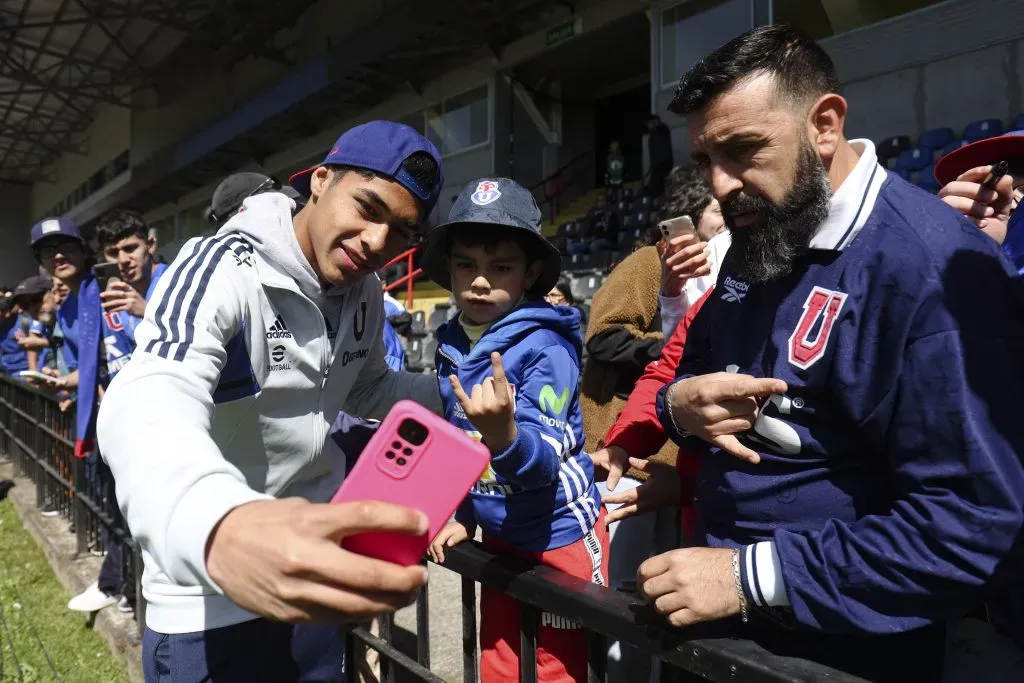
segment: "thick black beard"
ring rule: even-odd
[[[765,199],[741,194],[723,203],[722,208],[726,223],[732,234],[731,250],[738,253],[738,274],[746,280],[755,283],[764,283],[786,277],[792,272],[793,263],[808,250],[811,239],[828,216],[832,191],[829,179],[819,157],[809,144],[805,144],[800,153],[794,183],[781,203],[777,206]],[[730,217],[751,211],[757,212],[758,218],[754,225],[737,229]]]

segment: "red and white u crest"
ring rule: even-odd
[[[815,286],[803,305],[803,313],[793,333],[789,339],[789,362],[801,369],[807,369],[821,358],[826,350],[831,332],[847,297],[846,293],[834,291]],[[817,333],[812,341],[810,335],[817,326]]]

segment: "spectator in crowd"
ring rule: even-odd
[[[98,391],[102,391],[130,359],[135,350],[135,331],[146,311],[147,303],[167,266],[153,261],[157,245],[140,213],[125,209],[115,209],[102,216],[96,225],[96,240],[105,262],[118,265],[121,280],[111,280],[104,291],[88,286],[82,289],[82,303],[99,300],[103,311],[102,362],[95,373]],[[133,574],[123,571],[126,566],[122,540],[119,535],[103,528],[104,558],[97,581],[69,601],[68,608],[74,611],[93,612],[115,604],[124,612],[132,611],[135,600]],[[111,472],[95,448],[90,448],[85,455],[87,481],[91,482],[94,499],[107,505],[117,527],[127,529],[116,503]],[[90,407],[80,402],[78,409],[83,424],[94,424],[95,417],[80,414]]]
[[[663,331],[659,302],[659,291],[667,287],[672,293],[690,278],[707,277],[706,245],[689,235],[675,238],[669,246],[659,243],[641,247],[615,267],[607,281],[596,294],[592,302],[586,340],[589,358],[583,373],[581,396],[587,451],[592,453],[604,449],[603,437],[614,422],[647,364],[657,359],[662,349]],[[634,585],[637,566],[653,552],[674,547],[679,539],[675,515],[666,512],[660,516],[629,520],[621,531],[615,522],[611,528],[610,578],[614,589],[628,589]],[[618,643],[611,643],[608,664],[610,682],[647,679],[650,658]],[[618,484],[624,489],[639,486],[646,477],[645,473],[635,469]],[[670,465],[674,460],[674,448],[665,447],[655,460]],[[707,205],[694,204],[689,208],[698,218]],[[653,229],[648,240],[656,242],[661,234]],[[601,484],[602,498],[610,492]],[[669,211],[679,208],[678,199]],[[662,218],[675,217],[668,215],[663,209]]]
[[[483,544],[539,561],[581,579],[605,586],[607,534],[590,460],[584,452],[578,385],[581,344],[578,314],[568,308],[551,306],[541,299],[558,283],[561,255],[541,234],[541,213],[530,191],[507,178],[484,178],[470,182],[459,195],[446,223],[430,231],[421,264],[428,277],[453,293],[462,313],[438,329],[437,371],[447,420],[485,444],[493,455],[490,467],[431,546],[431,556],[443,564],[446,548],[472,538],[478,525],[483,529]],[[519,679],[519,603],[496,588],[484,586],[481,591],[480,681],[494,683]],[[553,619],[542,618],[537,635],[538,682],[587,679],[587,632],[581,623],[566,627]]]
[[[695,484],[699,522],[707,547],[680,549],[647,560],[638,573],[641,591],[676,627],[738,616],[707,632],[743,633],[781,654],[810,658],[874,680],[939,680],[947,620],[972,610],[1017,562],[1011,549],[1022,528],[1024,474],[1017,454],[1024,436],[1012,408],[1024,399],[1024,369],[1015,352],[1024,336],[1017,280],[990,240],[963,228],[963,219],[878,165],[871,141],[844,139],[845,105],[831,61],[816,43],[783,25],[747,31],[701,61],[683,77],[670,110],[686,118],[695,155],[707,171],[734,241],[716,288],[693,320],[677,375],[657,396],[657,412],[667,435],[702,461]]]
[[[405,351],[398,333],[390,320],[406,313],[406,308],[386,291],[383,294],[384,312],[385,316],[382,327],[382,331],[385,350],[385,361],[390,369],[397,372],[403,370],[405,366]]]
[[[580,317],[581,328],[585,328],[588,316],[586,310],[577,302],[568,279],[561,276],[555,285],[544,297],[545,301],[554,306],[568,306],[573,308],[579,313]]]
[[[578,223],[583,227],[579,239],[568,243],[566,249],[569,254],[577,254],[596,253],[613,249],[619,229],[619,218],[617,213],[611,210],[606,195],[602,194],[597,202]]]
[[[3,342],[4,353],[2,361],[8,373],[16,376],[18,372],[27,371],[37,372],[41,369],[40,352],[48,347],[45,327],[40,320],[46,296],[52,286],[48,277],[37,275],[24,279],[14,290],[12,300],[15,308],[19,313],[16,324]]]
[[[205,219],[220,228],[233,216],[243,209],[245,198],[269,192],[282,193],[294,202],[293,213],[301,209],[306,203],[306,198],[290,186],[283,186],[273,178],[263,174],[254,172],[241,172],[227,176],[215,189],[210,204],[204,212]]]
[[[648,145],[649,175],[647,184],[644,190],[647,195],[653,198],[660,197],[664,192],[666,178],[674,166],[674,162],[671,133],[668,127],[663,123],[658,115],[652,114],[647,121],[648,137]]]
[[[120,505],[143,550],[147,609],[142,661],[148,682],[169,675],[195,681],[216,675],[218,681],[293,680],[341,681],[341,645],[336,628],[296,622],[338,622],[390,611],[410,603],[427,578],[422,566],[404,567],[347,553],[337,543],[343,536],[368,530],[423,534],[428,523],[421,513],[381,502],[327,505],[344,475],[343,453],[324,437],[340,410],[380,419],[397,400],[410,399],[441,412],[435,378],[390,371],[385,364],[382,338],[383,302],[376,269],[415,243],[443,184],[440,156],[432,144],[407,125],[375,120],[343,133],[322,163],[291,178],[292,187],[311,199],[294,217],[294,202],[276,191],[249,196],[216,235],[190,240],[165,274],[136,332],[138,349],[107,390],[100,412],[99,435],[103,454],[114,474]]]
[[[935,176],[942,187],[938,197],[962,213],[998,243],[1020,274],[1024,274],[1024,230],[1011,230],[1011,219],[1024,193],[1024,130],[1020,130],[966,145],[944,156],[935,166]],[[994,188],[988,188],[981,185],[995,165],[1004,161],[1008,163],[1007,174],[999,179]],[[1013,225],[1020,225],[1022,219],[1018,217]]]
[[[693,222],[700,242],[706,244],[707,273],[680,278],[688,268],[689,255],[695,248],[689,239],[674,238],[664,245],[661,289],[659,295],[663,335],[667,339],[671,337],[678,323],[690,308],[716,281],[720,267],[731,242],[731,236],[726,229],[719,202],[713,197],[704,174],[700,169],[676,167],[669,176],[664,203],[659,211],[663,220],[689,215]],[[686,253],[678,254],[685,249]]]
[[[607,189],[616,190],[622,187],[624,182],[625,168],[625,159],[619,140],[613,140],[609,145],[606,161],[606,167],[604,179],[604,185]]]

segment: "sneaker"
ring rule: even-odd
[[[97,546],[91,546],[89,550],[90,554],[97,557],[104,557],[106,553],[105,549],[100,546],[96,545]]]
[[[134,606],[125,596],[121,596],[117,603],[117,608],[119,612],[126,613],[134,613]]]
[[[97,583],[93,583],[84,591],[70,600],[68,604],[68,609],[81,612],[95,612],[116,604],[117,598],[107,594],[100,590]]]
[[[52,517],[57,516],[60,514],[58,509],[54,505],[50,503],[45,503],[40,509],[40,514],[44,517]]]

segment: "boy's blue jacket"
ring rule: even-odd
[[[490,353],[497,351],[502,355],[504,369],[516,395],[517,440],[504,452],[493,456],[489,469],[456,514],[456,520],[466,524],[477,523],[488,534],[516,548],[536,552],[562,547],[578,541],[596,525],[601,500],[594,484],[592,460],[583,452],[584,437],[578,390],[582,342],[578,312],[569,307],[554,307],[542,302],[528,302],[493,324],[470,351],[470,342],[456,317],[438,328],[436,364],[446,419],[472,436],[480,438],[453,393],[448,377],[454,373],[467,391],[492,375]]]

